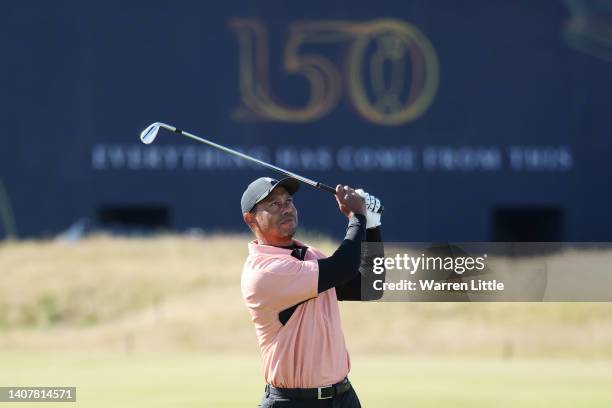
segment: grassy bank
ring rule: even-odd
[[[117,239],[101,236],[74,243],[39,241],[5,243],[0,245],[0,347],[4,350],[40,351],[129,352],[174,352],[178,351],[248,353],[257,352],[254,331],[240,296],[239,279],[249,237],[245,235],[219,236],[203,237],[166,236],[148,239]],[[349,349],[357,353],[401,353],[409,355],[489,356],[493,358],[552,358],[609,359],[612,355],[612,305],[603,303],[348,303],[341,303],[342,318]],[[307,242],[328,252],[335,248],[334,242],[316,237],[304,237]]]

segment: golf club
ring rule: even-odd
[[[179,129],[173,126],[164,123],[156,122],[150,125],[141,132],[140,137],[141,141],[145,144],[149,144],[153,143],[157,136],[160,128],[163,128],[171,132],[177,133],[228,153],[258,164],[269,169],[298,180],[313,187],[323,190],[335,195],[337,191],[333,187],[296,174],[240,152],[226,147]],[[378,212],[383,213],[383,207],[381,207]]]

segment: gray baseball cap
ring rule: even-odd
[[[242,213],[250,212],[254,208],[256,204],[265,199],[276,187],[281,186],[285,188],[290,195],[292,195],[298,190],[300,185],[299,181],[293,178],[284,178],[279,181],[275,179],[267,177],[262,177],[252,181],[242,195],[241,204]]]

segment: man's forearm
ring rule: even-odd
[[[381,227],[367,229],[366,234],[366,239],[368,243],[362,246],[361,260],[359,268],[359,274],[344,284],[336,287],[337,299],[343,301],[360,301],[377,300],[382,297],[383,292],[374,290],[373,284],[374,280],[385,280],[385,270],[380,274],[374,274],[373,270],[374,258],[379,257],[384,257],[384,246],[382,242],[382,238]]]
[[[365,240],[366,222],[366,218],[363,214],[358,214],[350,217],[345,238],[333,255],[327,258],[318,260],[319,267],[318,294],[331,288],[342,284],[350,280],[359,273],[361,261],[361,243]]]

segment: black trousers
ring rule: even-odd
[[[359,400],[355,391],[352,386],[349,390],[333,398],[320,400],[316,399],[288,399],[272,394],[264,393],[264,396],[258,408],[361,408]]]

